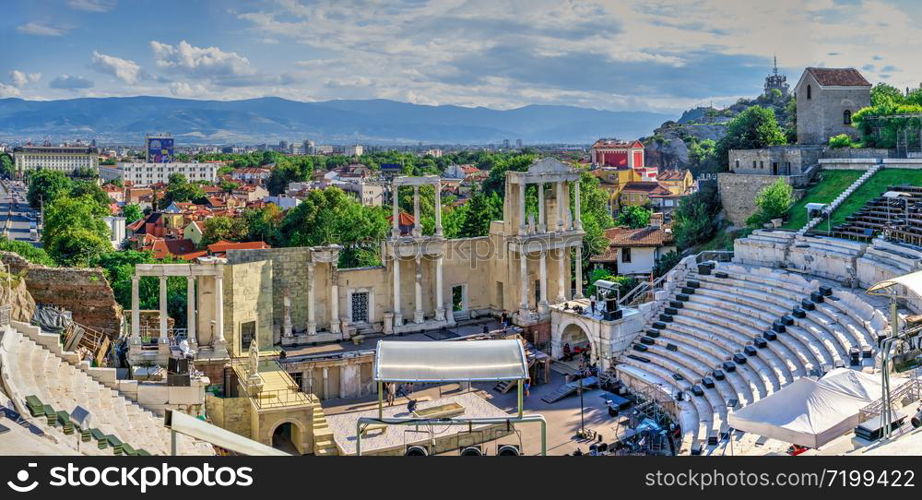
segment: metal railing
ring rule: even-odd
[[[251,398],[258,409],[266,409],[309,404],[315,402],[311,396],[302,392],[296,387],[287,387],[289,388],[267,390],[263,390]]]

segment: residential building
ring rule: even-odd
[[[129,182],[134,186],[148,186],[153,184],[168,183],[170,175],[177,174],[183,174],[189,182],[203,181],[216,182],[219,164],[211,163],[127,163],[119,163],[119,168],[122,172],[122,177],[125,182]]]
[[[613,167],[621,169],[631,169],[644,166],[644,145],[639,141],[621,141],[614,139],[600,139],[591,146],[590,155],[591,164],[595,167],[599,168],[604,167]]]
[[[609,246],[602,254],[591,257],[590,261],[597,268],[606,268],[616,275],[635,276],[649,276],[653,271],[657,261],[668,252],[676,250],[674,238],[670,227],[659,225],[652,225],[644,228],[634,229],[623,227],[618,227],[605,230],[605,236],[609,242]]]
[[[259,183],[263,182],[269,178],[271,174],[271,170],[267,168],[253,167],[247,167],[245,168],[238,168],[231,172],[230,177],[235,181],[250,183]]]
[[[42,169],[53,170],[70,174],[78,169],[91,169],[97,172],[99,167],[98,151],[95,147],[83,145],[60,145],[56,146],[48,145],[27,145],[13,148],[13,159],[15,172],[20,178],[25,172]]]

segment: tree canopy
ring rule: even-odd
[[[623,207],[618,215],[617,221],[617,225],[624,226],[634,229],[642,228],[647,226],[652,215],[652,211],[641,206],[628,205]]]
[[[72,180],[62,172],[43,169],[32,171],[29,176],[29,187],[27,193],[27,200],[32,208],[39,209],[43,203],[47,205],[52,203],[60,197],[69,193],[73,185]]]
[[[726,167],[728,163],[728,152],[732,149],[756,149],[774,145],[786,144],[786,138],[777,121],[775,114],[772,110],[758,106],[751,106],[739,114],[728,123],[725,136],[718,141],[716,152],[719,162]]]
[[[90,194],[77,197],[62,197],[47,205],[42,236],[42,243],[49,255],[61,265],[78,266],[85,266],[98,255],[112,250],[109,226],[100,218],[108,214],[106,207],[101,205]]]
[[[793,192],[793,188],[785,179],[779,178],[778,180],[760,190],[755,199],[758,210],[746,220],[748,225],[758,225],[766,223],[772,219],[779,218],[786,214],[789,209],[794,202]]]

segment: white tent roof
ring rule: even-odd
[[[868,293],[870,293],[885,289],[897,284],[903,285],[909,290],[918,295],[922,295],[922,271],[916,272],[878,282],[868,289]]]
[[[799,379],[772,395],[728,415],[728,423],[733,428],[787,442],[814,448],[820,447],[858,425],[859,411],[871,402],[880,398],[882,393],[880,380],[875,376],[844,368],[831,371],[819,381],[806,378]],[[893,386],[897,386],[902,382],[895,380]]]
[[[378,341],[375,362],[375,380],[387,382],[442,382],[518,380],[528,378],[527,363],[521,342],[517,340],[484,340],[480,341],[444,341],[440,342],[412,341]]]

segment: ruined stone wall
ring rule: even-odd
[[[25,279],[27,290],[37,304],[51,304],[71,311],[75,322],[114,337],[119,335],[122,318],[122,309],[117,303],[111,288],[101,268],[51,268],[32,264],[16,254],[8,252],[0,252],[0,259],[10,267],[11,272],[22,275]]]
[[[745,226],[747,218],[757,210],[755,199],[760,190],[772,184],[778,179],[784,179],[789,182],[789,177],[783,176],[747,174],[719,173],[718,178],[718,188],[724,212],[729,220],[736,226]]]

